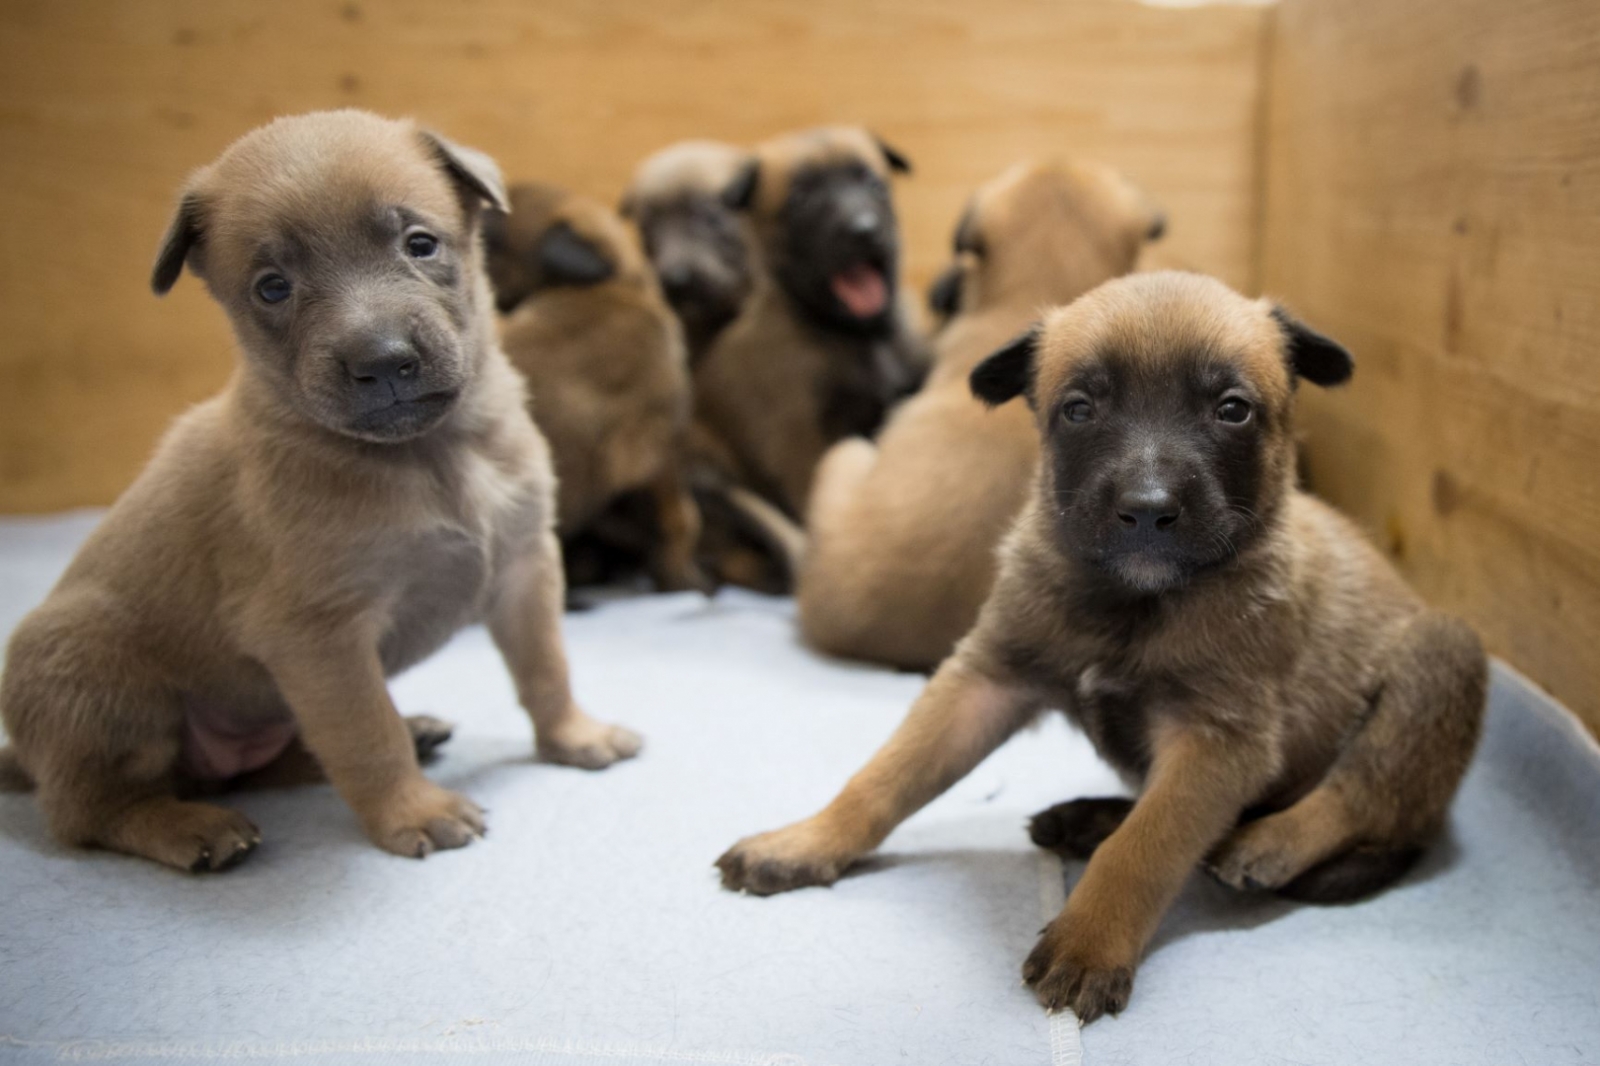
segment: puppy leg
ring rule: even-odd
[[[1023,967],[1024,978],[1048,1010],[1071,1008],[1085,1025],[1105,1013],[1118,1014],[1129,1001],[1135,967],[1158,922],[1196,864],[1237,819],[1240,811],[1264,787],[1272,769],[1272,756],[1241,736],[1225,736],[1204,727],[1172,726],[1156,734],[1155,755],[1144,791],[1123,822],[1094,852],[1062,911],[1047,927]]]
[[[1396,643],[1373,712],[1317,787],[1291,807],[1238,828],[1209,860],[1210,869],[1220,880],[1239,889],[1269,889],[1312,902],[1342,902],[1372,894],[1403,876],[1442,826],[1450,802],[1469,763],[1478,738],[1487,690],[1487,663],[1476,636],[1460,621],[1429,611],[1411,622]]]
[[[629,730],[592,719],[577,707],[570,690],[568,668],[560,632],[565,590],[558,543],[551,533],[538,548],[509,563],[502,575],[488,616],[489,629],[513,677],[521,702],[534,724],[538,755],[549,761],[589,769],[599,769],[637,754],[642,746],[641,737]]]
[[[1035,845],[1055,852],[1065,858],[1085,860],[1124,822],[1134,805],[1134,800],[1120,797],[1082,798],[1058,804],[1034,815],[1030,821],[1029,830],[1030,838]]]
[[[656,513],[661,539],[651,548],[651,569],[657,587],[663,591],[698,590],[709,593],[713,586],[695,560],[701,529],[700,511],[683,478],[680,466],[674,460],[648,487]]]
[[[338,629],[320,628],[320,638],[262,656],[295,716],[306,748],[357,816],[370,839],[384,850],[421,859],[435,850],[462,847],[484,832],[483,812],[469,800],[426,779],[419,769],[415,738],[390,699],[374,640],[352,623]]]
[[[55,838],[70,846],[101,847],[196,872],[226,868],[242,858],[261,840],[258,830],[239,813],[209,804],[179,801],[174,791],[184,711],[180,700],[140,657],[127,653],[115,624],[117,604],[96,598],[86,610],[47,605],[21,625],[12,639],[6,670],[0,677],[0,699],[7,727],[36,786],[40,808]]]
[[[877,846],[895,827],[963,777],[1038,711],[1038,702],[1030,691],[986,678],[952,661],[940,668],[897,731],[824,810],[804,822],[739,841],[716,861],[724,887],[766,895],[810,885],[830,885],[854,862]]]

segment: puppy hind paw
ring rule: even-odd
[[[1035,845],[1069,858],[1085,859],[1118,828],[1131,810],[1134,802],[1130,799],[1106,797],[1078,799],[1058,804],[1035,814],[1029,822],[1029,836]]]
[[[418,761],[424,763],[432,760],[437,754],[440,747],[452,738],[454,727],[452,723],[429,715],[411,715],[404,719],[413,741]]]

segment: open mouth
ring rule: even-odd
[[[883,314],[888,305],[889,291],[887,280],[882,269],[870,262],[860,261],[850,265],[829,277],[830,289],[835,297],[851,316],[860,319],[871,319]]]

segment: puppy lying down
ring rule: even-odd
[[[637,735],[589,718],[572,702],[559,627],[563,593],[547,448],[527,415],[522,381],[497,346],[480,246],[480,208],[506,205],[498,170],[489,158],[406,123],[346,110],[281,119],[245,136],[190,179],[154,267],[153,288],[164,294],[187,265],[228,313],[244,356],[226,390],[178,419],[147,468],[111,510],[46,600],[13,634],[0,684],[0,712],[14,747],[2,757],[9,776],[33,782],[51,830],[64,843],[113,849],[192,871],[224,869],[257,844],[258,830],[235,811],[182,797],[195,787],[310,755],[380,847],[410,857],[464,845],[484,829],[483,813],[468,799],[431,783],[420,773],[412,732],[392,705],[384,679],[429,655],[465,624],[486,620],[534,725],[539,753],[549,760],[597,769],[639,751]]]
[[[1357,898],[1395,882],[1439,831],[1477,740],[1486,697],[1487,661],[1468,627],[1425,606],[1347,520],[1294,486],[1292,414],[1296,383],[1339,384],[1352,373],[1349,353],[1265,301],[1249,301],[1208,277],[1158,272],[1104,283],[979,364],[970,376],[974,393],[993,405],[1026,395],[1042,445],[1034,493],[1003,544],[1000,574],[974,628],[941,666],[894,736],[817,816],[738,843],[718,860],[725,886],[763,894],[829,883],[1044,709],[1063,709],[1139,791],[1137,800],[1079,800],[1044,811],[1034,822],[1035,841],[1090,860],[1061,913],[1045,930],[1022,973],[1047,1008],[1070,1008],[1085,1022],[1126,1007],[1138,959],[1185,878],[1202,862],[1225,884],[1329,903]]]

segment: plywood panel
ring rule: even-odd
[[[144,287],[150,259],[181,177],[248,128],[280,113],[349,104],[414,115],[498,156],[512,176],[541,177],[614,198],[640,156],[681,136],[716,136],[742,142],[819,121],[867,121],[909,152],[919,170],[901,191],[912,277],[924,281],[942,261],[953,221],[969,189],[1021,155],[1062,153],[1107,159],[1134,174],[1171,210],[1172,232],[1161,257],[1250,283],[1254,248],[1255,143],[1263,12],[1251,6],[1164,10],[1121,0],[832,0],[689,3],[682,0],[483,0],[452,3],[201,0],[10,0],[0,8],[0,203],[5,204],[10,251],[0,268],[0,513],[108,502],[129,480],[174,412],[218,388],[232,363],[225,323],[190,281],[159,302]]]
[[[1359,369],[1350,389],[1307,398],[1304,407],[1315,486],[1373,528],[1428,597],[1469,617],[1497,650],[1600,729],[1600,5],[1580,0],[1285,0],[1272,46],[1262,285],[1353,348]]]

